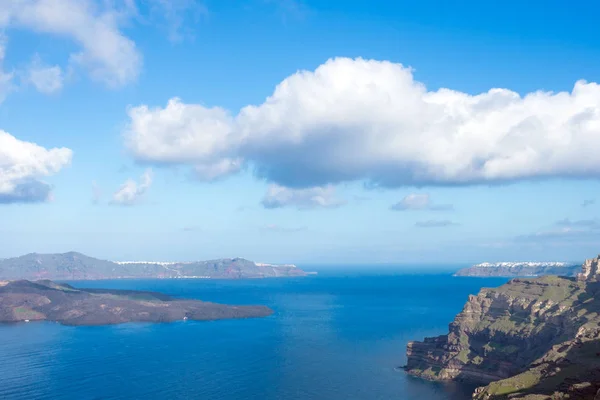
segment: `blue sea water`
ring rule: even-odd
[[[408,376],[395,368],[405,363],[405,346],[408,341],[445,333],[449,322],[461,309],[469,294],[476,294],[481,287],[495,287],[507,281],[499,278],[456,278],[447,273],[423,274],[383,271],[326,271],[317,277],[230,281],[224,280],[136,280],[73,282],[74,286],[122,288],[158,291],[182,298],[194,298],[232,304],[265,304],[276,310],[274,316],[257,319],[204,322],[184,321],[167,324],[127,324],[97,327],[67,327],[52,323],[27,323],[0,325],[0,399],[133,399],[298,400],[302,399],[329,400],[458,400],[469,399],[472,388],[459,385],[425,382]]]

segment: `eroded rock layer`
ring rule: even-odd
[[[464,308],[450,325],[448,334],[434,338],[427,338],[421,342],[410,342],[407,347],[407,364],[405,368],[408,373],[430,380],[462,380],[476,382],[488,385],[477,390],[473,397],[479,399],[496,399],[507,398],[536,400],[547,399],[594,399],[600,386],[600,300],[597,295],[600,290],[599,258],[586,261],[577,279],[573,278],[550,276],[534,279],[514,279],[497,289],[482,289],[478,295],[470,297]]]

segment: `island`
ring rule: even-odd
[[[478,295],[471,295],[463,309],[449,326],[449,334],[408,343],[406,373],[429,380],[450,380],[467,381],[483,385],[475,391],[473,398],[479,400],[518,399],[529,400],[564,399],[600,399],[600,286],[600,256],[584,263],[577,277],[546,276],[538,278],[517,278],[496,289],[482,289]]]
[[[534,277],[548,275],[574,276],[580,271],[581,263],[563,262],[497,262],[493,263],[487,262],[474,265],[470,267],[461,269],[454,274],[454,276],[485,277]]]
[[[12,322],[53,321],[65,325],[102,325],[132,322],[150,322],[154,323],[191,320],[213,320],[264,317],[271,315],[273,311],[265,306],[237,306],[185,299],[176,299],[160,293],[129,290],[95,289],[78,289],[70,285],[46,280],[35,281],[19,280],[17,281],[0,281],[0,322],[5,323]]]
[[[241,258],[230,258],[204,261],[182,262],[128,261],[111,261],[94,258],[77,252],[68,252],[57,254],[42,254],[34,253],[12,258],[0,259],[0,279],[9,280],[25,279],[30,280],[46,279],[63,281],[68,280],[132,279],[233,279],[256,278],[302,277],[309,274],[292,264],[280,264],[257,263]]]

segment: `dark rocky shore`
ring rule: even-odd
[[[175,299],[161,293],[124,290],[92,289],[77,289],[67,284],[60,284],[48,280],[34,281],[21,280],[0,282],[0,322],[38,321],[42,320],[53,321],[66,325],[101,325],[131,322],[170,322],[180,320],[212,320],[263,317],[271,315],[273,311],[265,306],[233,306],[193,300]]]

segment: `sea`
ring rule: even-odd
[[[70,327],[48,322],[36,322],[0,325],[0,399],[103,399],[308,400],[466,400],[471,398],[472,386],[428,382],[406,375],[400,367],[406,363],[405,349],[407,342],[446,333],[453,318],[462,308],[470,294],[475,294],[483,287],[497,287],[507,279],[452,277],[450,270],[434,271],[417,268],[314,268],[320,274],[302,278],[235,280],[185,279],[177,280],[125,280],[68,282],[74,286],[90,288],[101,287],[158,291],[180,298],[192,298],[229,304],[258,304],[270,306],[276,312],[268,318],[203,322],[183,321],[162,324],[134,323],[95,327]]]

